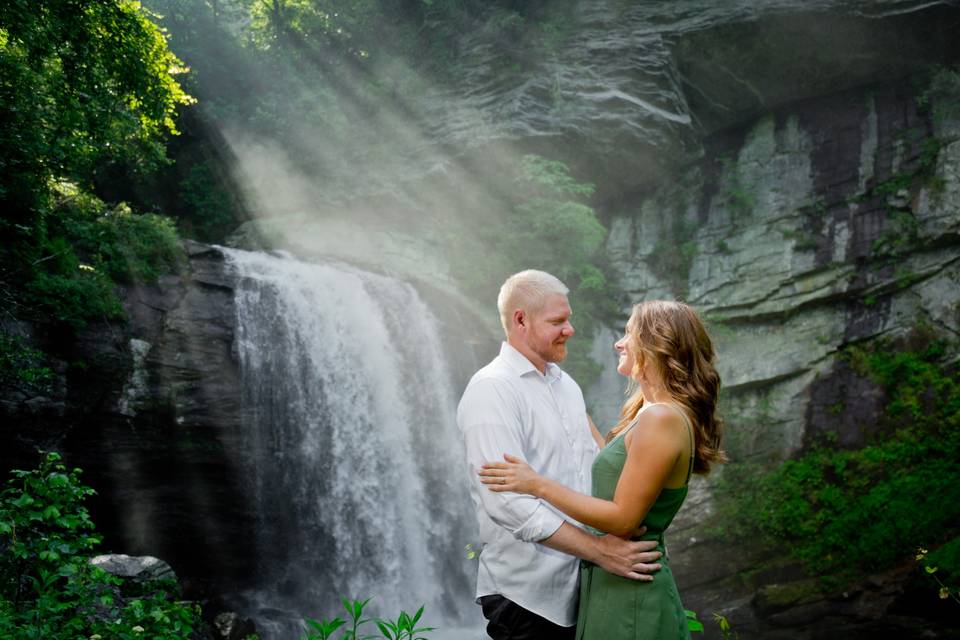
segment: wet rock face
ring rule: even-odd
[[[631,301],[661,297],[685,299],[703,312],[718,349],[718,361],[725,388],[726,447],[734,459],[789,457],[828,437],[842,447],[861,447],[876,429],[886,401],[882,390],[854,370],[841,353],[846,346],[880,338],[907,339],[918,325],[935,335],[955,338],[960,329],[960,126],[957,115],[934,117],[938,109],[918,108],[916,89],[902,83],[873,85],[791,104],[706,140],[707,156],[669,185],[630,204],[630,213],[613,216],[607,248],[621,274],[620,285]],[[939,638],[929,607],[905,611],[901,605],[912,597],[903,572],[870,577],[854,594],[812,592],[797,573],[769,571],[773,558],[755,556],[753,550],[732,550],[701,524],[712,514],[711,480],[697,480],[673,528],[673,566],[687,606],[696,610],[722,609],[741,625],[742,637],[818,637],[827,633],[847,633],[849,637],[868,637],[882,618],[908,635],[922,627]],[[606,378],[587,393],[593,406],[619,403],[620,381]]]
[[[621,193],[652,187],[673,177],[678,164],[701,152],[702,136],[744,124],[781,106],[887,79],[904,77],[927,64],[945,59],[957,47],[953,33],[957,23],[948,3],[906,2],[773,0],[758,2],[696,0],[678,5],[670,0],[628,3],[617,0],[567,1],[527,5],[519,14],[494,10],[461,41],[453,86],[431,94],[425,107],[431,137],[444,145],[471,149],[482,155],[488,143],[507,141],[522,149],[566,161],[580,177],[598,183],[601,198],[618,199]]]
[[[94,505],[94,516],[99,528],[106,533],[105,548],[162,556],[182,575],[185,589],[201,589],[240,585],[252,578],[252,562],[245,542],[250,539],[255,514],[250,513],[238,464],[244,457],[239,445],[241,414],[237,364],[233,352],[233,277],[227,272],[220,251],[188,241],[189,272],[163,278],[157,284],[128,290],[125,302],[130,321],[125,334],[124,378],[112,388],[113,403],[80,418],[80,424],[69,432],[63,445],[71,463],[85,469],[85,478],[100,494]]]
[[[727,412],[754,425],[731,429],[728,445],[736,454],[791,453],[802,445],[807,429],[807,410],[813,390],[820,407],[829,375],[845,376],[834,359],[843,345],[884,335],[900,335],[921,320],[947,335],[958,331],[958,234],[960,219],[953,194],[960,140],[947,122],[936,124],[918,111],[913,95],[896,87],[883,86],[806,102],[764,117],[741,132],[713,141],[713,154],[665,189],[634,204],[635,214],[613,217],[608,248],[621,274],[620,285],[632,301],[666,296],[683,298],[705,313],[719,352],[719,365],[729,397]]]
[[[250,513],[238,467],[244,453],[239,449],[240,395],[233,345],[233,284],[219,250],[189,242],[184,244],[190,259],[187,272],[123,292],[129,324],[90,326],[69,342],[40,326],[23,328],[35,344],[63,359],[53,367],[61,373],[49,397],[20,398],[13,394],[4,394],[3,421],[15,445],[3,453],[4,469],[35,466],[35,448],[60,449],[68,464],[84,469],[84,482],[98,491],[89,504],[99,531],[105,535],[103,549],[161,556],[182,575],[188,594],[224,586],[239,587],[252,577],[252,561],[245,541],[250,539],[254,514]]]
[[[688,107],[703,132],[709,135],[752,120],[782,106],[889,79],[905,77],[932,62],[943,60],[954,46],[949,26],[956,20],[953,9],[945,5],[902,5],[906,13],[886,15],[882,3],[826,3],[762,8],[765,3],[757,3],[755,19],[720,22],[680,35],[672,50]]]

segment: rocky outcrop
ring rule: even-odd
[[[112,575],[129,580],[136,584],[143,585],[158,581],[177,581],[177,576],[169,564],[153,556],[132,556],[124,554],[97,555],[90,559],[90,563],[100,569]]]
[[[194,595],[226,585],[237,587],[250,580],[252,563],[247,546],[254,516],[249,510],[238,465],[244,460],[237,440],[241,414],[237,364],[233,352],[233,285],[218,249],[186,241],[188,264],[183,274],[165,276],[153,284],[131,287],[122,292],[129,323],[90,325],[70,340],[46,325],[21,323],[18,332],[51,356],[56,378],[49,391],[3,393],[3,423],[14,446],[4,448],[3,469],[34,467],[36,448],[61,450],[69,464],[84,469],[84,481],[98,491],[90,506],[99,530],[105,534],[104,548],[165,558],[182,573],[187,591]]]
[[[503,143],[568,162],[577,176],[598,183],[601,197],[618,200],[621,193],[650,188],[673,178],[689,156],[700,153],[703,135],[738,126],[781,106],[874,82],[880,78],[900,78],[944,57],[955,46],[953,10],[948,2],[799,1],[723,2],[700,0],[679,6],[669,0],[627,3],[615,0],[569,1],[530,4],[514,13],[495,8],[461,42],[453,87],[430,94],[427,108],[431,139],[482,154],[486,145]]]
[[[876,427],[885,402],[881,389],[854,373],[839,353],[847,346],[883,337],[902,338],[920,326],[936,335],[956,339],[960,331],[960,117],[955,96],[941,96],[939,106],[917,99],[917,90],[899,83],[867,86],[776,109],[744,127],[719,133],[706,141],[707,155],[672,183],[612,217],[608,246],[630,300],[680,296],[704,312],[719,351],[719,366],[726,390],[723,409],[728,423],[726,445],[734,459],[789,457],[830,431],[841,446],[860,446]],[[713,511],[712,482],[699,481],[678,518],[672,540],[673,564],[688,606],[698,610],[718,609],[729,615],[744,637],[816,637],[840,631],[866,638],[881,617],[908,635],[926,625],[930,634],[938,631],[903,607],[909,570],[871,577],[855,593],[837,594],[811,589],[799,569],[758,555],[751,549],[730,551],[704,523]],[[609,374],[589,392],[594,407],[616,406],[621,383]],[[613,331],[597,337],[595,352],[600,353],[612,339]],[[749,581],[732,577],[751,573]]]

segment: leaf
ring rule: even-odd
[[[721,614],[714,612],[713,615],[714,620],[715,620],[723,633],[729,632],[731,627],[727,618]]]
[[[394,640],[399,637],[396,631],[396,627],[390,623],[386,621],[378,620],[376,624],[380,631],[383,637],[389,640]]]
[[[28,506],[34,503],[36,501],[27,493],[23,493],[19,498],[12,503],[15,506],[19,508],[23,508]]]

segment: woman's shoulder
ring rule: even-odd
[[[652,437],[674,439],[679,435],[686,435],[686,420],[681,408],[665,403],[652,403],[643,408],[636,418],[634,432],[642,432],[645,437]]]

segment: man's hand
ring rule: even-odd
[[[653,581],[652,574],[662,567],[655,562],[663,555],[656,549],[657,541],[631,541],[611,535],[597,537],[565,521],[551,536],[538,542],[545,546],[592,562],[608,572],[630,579],[640,581]],[[642,535],[646,530],[643,526],[634,531],[632,535]]]
[[[596,556],[588,559],[606,571],[619,576],[640,581],[653,581],[654,577],[649,575],[663,568],[656,562],[663,554],[656,550],[657,541],[631,541],[611,535],[596,537]]]

